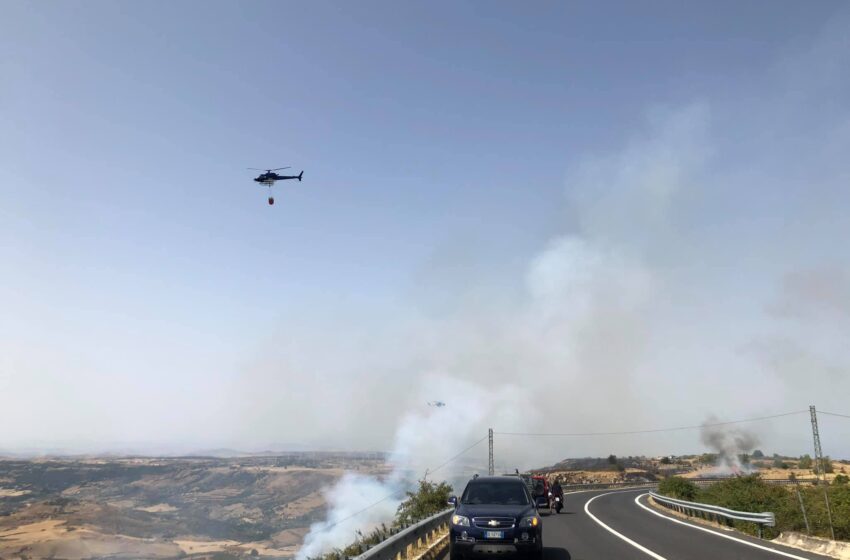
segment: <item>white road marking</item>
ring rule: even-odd
[[[622,540],[657,560],[667,560],[666,558],[654,552],[616,531],[604,523],[591,513],[589,509],[589,506],[595,499],[612,494],[617,493],[616,491],[595,496],[585,503],[584,509],[588,516],[603,528]]]
[[[645,510],[669,521],[673,522],[695,529],[699,530],[724,538],[738,542],[743,544],[779,555],[798,560],[811,560],[806,558],[782,551],[771,548],[726,534],[704,527],[673,518],[656,511],[649,507],[643,504],[639,501],[641,497],[650,495],[645,493],[635,497],[635,503]]]

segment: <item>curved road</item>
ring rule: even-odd
[[[799,560],[832,560],[828,557],[810,553],[729,531],[688,522],[659,512],[646,503],[646,489],[618,491],[597,491],[566,494],[565,507],[560,515],[543,516],[544,534],[544,560],[646,560],[651,557],[657,560],[780,560],[789,558]]]

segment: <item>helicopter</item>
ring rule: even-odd
[[[270,169],[247,168],[251,170],[261,171],[265,171],[253,180],[269,188],[268,205],[274,205],[274,198],[271,192],[271,188],[276,181],[292,179],[296,179],[300,182],[303,176],[303,170],[297,175],[286,176],[275,173],[277,171],[291,168],[290,166],[278,168]]]
[[[428,405],[432,407],[441,408],[446,406],[446,403],[441,401],[432,401],[427,403]]]

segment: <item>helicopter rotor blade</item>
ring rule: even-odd
[[[266,171],[265,169],[253,168],[247,168],[245,169],[251,170],[262,171]]]
[[[282,167],[268,170],[270,171],[274,171],[288,169],[292,167],[290,166],[286,166],[288,167]]]

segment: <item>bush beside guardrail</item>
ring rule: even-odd
[[[438,483],[421,480],[417,490],[407,492],[407,497],[399,506],[394,520],[388,524],[384,523],[365,534],[359,530],[355,531],[356,538],[353,543],[324,553],[309,560],[345,560],[362,555],[368,550],[374,549],[385,541],[392,540],[403,533],[408,536],[422,524],[431,521],[434,516],[445,515],[447,511],[446,505],[452,491],[451,486],[443,482]]]
[[[666,497],[703,503],[739,511],[770,511],[775,513],[776,527],[765,527],[765,537],[770,538],[778,536],[780,532],[804,532],[810,535],[831,538],[834,529],[834,539],[850,541],[850,486],[838,483],[814,486],[801,484],[793,486],[762,479],[757,474],[724,479],[705,485],[696,483],[691,479],[671,477],[659,484],[658,493]],[[732,520],[733,525],[738,529],[751,534],[757,534],[758,527],[754,524]],[[826,507],[827,494],[831,508],[831,519]]]
[[[412,525],[386,540],[370,548],[354,558],[354,560],[411,560],[422,556],[433,549],[447,543],[449,522],[454,509],[450,508],[433,516]]]

